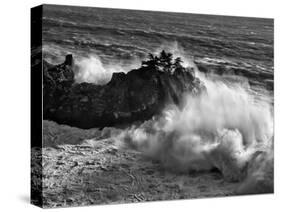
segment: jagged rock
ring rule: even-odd
[[[196,94],[200,93],[204,88],[201,81],[194,77],[193,71],[185,68],[177,68],[171,73],[164,72],[146,67],[135,69],[127,73],[114,73],[111,80],[106,85],[98,85],[83,82],[79,84],[74,82],[73,59],[71,55],[67,55],[64,63],[54,66],[44,61],[44,69],[43,80],[44,87],[43,91],[44,99],[44,108],[43,106],[44,119],[56,121],[57,123],[84,128],[101,127],[117,125],[137,121],[149,119],[154,115],[161,112],[167,103],[174,103],[180,106],[183,102],[185,93]]]

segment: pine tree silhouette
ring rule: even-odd
[[[158,57],[153,55],[152,53],[149,53],[148,58],[150,59],[146,61],[142,61],[142,65],[148,67],[149,67],[153,69],[158,69],[159,63],[159,59]]]
[[[182,60],[180,57],[176,57],[178,58],[174,59],[173,68],[175,69],[179,68],[183,68],[183,66],[181,65],[183,61]]]
[[[142,66],[151,68],[151,69],[163,71],[167,73],[172,73],[173,71],[174,70],[178,68],[183,68],[182,63],[183,62],[180,57],[178,57],[173,60],[173,56],[172,53],[167,52],[164,50],[162,50],[158,56],[151,53],[148,54],[148,60],[142,62]]]

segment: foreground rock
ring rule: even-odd
[[[116,136],[120,130],[112,128],[105,128],[102,130],[93,129],[85,130],[58,124],[50,121],[43,121],[44,130],[43,145],[43,149],[32,148],[32,161],[33,183],[37,178],[44,179],[41,182],[44,189],[43,196],[43,208],[78,206],[96,204],[109,204],[139,202],[179,199],[185,199],[234,195],[238,183],[228,182],[224,182],[222,176],[217,172],[193,173],[189,175],[169,171],[165,169],[159,161],[152,161],[150,158],[144,157],[143,153],[134,149],[119,144],[115,140]],[[39,160],[42,162],[43,170],[37,165],[33,163]]]
[[[75,83],[74,77],[73,62],[72,55],[67,55],[64,63],[59,65],[54,66],[44,61],[43,66],[44,68],[43,81],[44,108],[43,106],[44,119],[52,120],[58,123],[83,128],[87,128],[111,126],[149,119],[154,115],[161,112],[167,103],[172,103],[180,106],[183,102],[184,97],[186,93],[198,95],[205,88],[198,79],[194,77],[192,70],[182,67],[178,61],[175,67],[171,68],[167,71],[159,70],[156,66],[148,65],[142,67],[131,71],[127,73],[114,73],[111,80],[106,85],[97,85],[90,83]]]
[[[81,129],[43,120],[44,133],[42,149],[36,147],[32,148],[32,189],[39,194],[43,185],[43,207],[60,207],[96,204],[104,204],[138,202],[162,200],[198,198],[247,194],[273,193],[273,157],[267,157],[268,153],[259,151],[252,158],[243,169],[237,169],[235,165],[231,154],[222,154],[217,151],[210,155],[210,161],[218,163],[217,169],[210,171],[197,171],[187,172],[173,169],[182,165],[171,161],[175,167],[166,166],[167,163],[158,156],[152,157],[137,148],[132,148],[128,141],[122,139],[123,130],[118,128],[88,129]],[[238,180],[228,180],[230,171],[232,176],[239,176],[244,169],[246,176]],[[171,154],[172,146],[170,151],[166,151],[166,155]],[[167,156],[167,160],[173,159]]]

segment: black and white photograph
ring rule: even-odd
[[[190,199],[267,194],[274,194],[274,19],[259,17],[227,16],[210,14],[170,12],[45,4],[31,9],[31,98],[36,97],[31,105],[31,125],[31,203],[44,208],[66,207]]]

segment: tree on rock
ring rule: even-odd
[[[178,68],[183,68],[182,64],[183,62],[181,58],[180,57],[176,57],[178,58],[174,59],[173,68],[177,69]]]
[[[159,67],[159,59],[156,55],[155,57],[152,53],[149,53],[148,58],[150,59],[146,61],[142,61],[142,66],[149,67],[153,69],[158,69]]]
[[[174,70],[179,68],[183,68],[182,63],[183,62],[180,57],[178,57],[175,59],[173,59],[173,57],[172,53],[167,52],[164,50],[162,50],[159,54],[158,56],[150,53],[148,55],[148,60],[142,62],[142,66],[152,68],[150,69],[162,71],[168,73],[173,73]]]
[[[173,55],[170,53],[166,53],[163,49],[160,54],[160,63],[162,67],[164,72],[171,72],[172,66]]]

